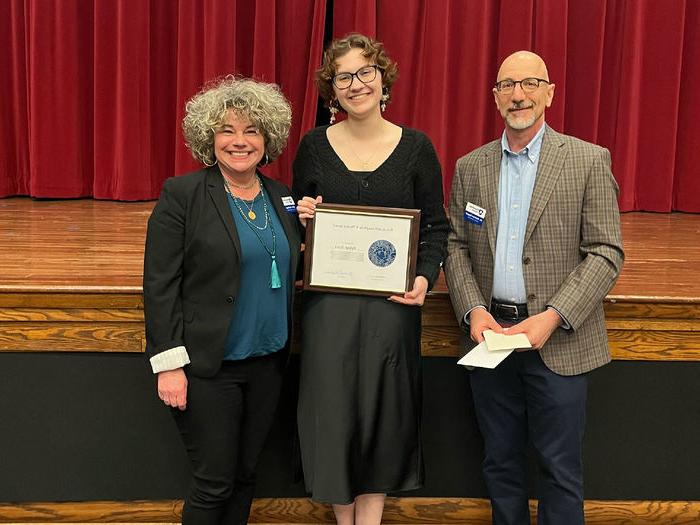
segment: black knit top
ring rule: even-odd
[[[440,165],[432,144],[424,133],[410,128],[403,128],[401,139],[393,152],[376,170],[369,172],[350,171],[332,148],[326,136],[327,125],[310,130],[301,140],[293,166],[294,176],[292,190],[295,200],[305,196],[315,197],[321,194],[324,203],[421,209],[419,240],[416,274],[426,277],[431,289],[439,274],[441,263],[444,257],[449,226],[443,204],[442,182]]]

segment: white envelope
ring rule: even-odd
[[[511,335],[494,333],[491,329],[483,332],[485,340],[474,348],[461,359],[457,363],[468,367],[476,367],[493,369],[517,348],[531,348],[531,344],[525,334],[519,334]]]
[[[531,344],[526,335],[521,333],[513,335],[495,333],[491,330],[485,330],[483,334],[489,351],[510,350],[518,348],[531,348]]]
[[[493,369],[512,353],[513,349],[492,351],[488,350],[486,342],[484,341],[476,346],[468,353],[458,361],[458,364],[470,367],[476,367]]]

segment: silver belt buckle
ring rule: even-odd
[[[517,306],[513,305],[501,304],[500,303],[499,308],[512,312],[510,315],[511,315],[513,319],[515,319],[519,318],[519,314]]]

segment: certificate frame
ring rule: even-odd
[[[315,217],[307,222],[304,255],[304,290],[326,292],[378,296],[400,295],[412,289],[415,279],[421,210],[398,208],[321,203],[316,205]],[[376,241],[366,244],[375,235]]]

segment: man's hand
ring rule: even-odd
[[[158,373],[158,393],[159,397],[167,406],[176,407],[183,411],[186,409],[187,397],[187,388],[188,384],[186,376],[182,367],[174,370],[166,371]]]
[[[502,333],[503,329],[486,309],[481,307],[477,307],[472,310],[469,315],[470,323],[470,338],[477,343],[480,343],[484,341],[483,332],[486,330],[492,330],[497,333]]]
[[[550,307],[543,312],[532,316],[517,324],[505,329],[505,333],[509,335],[524,333],[527,337],[534,349],[541,349],[557,328],[562,324],[562,320],[558,313]]]

